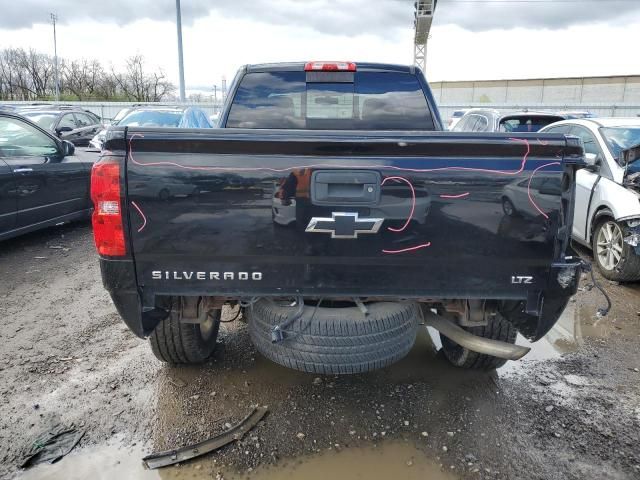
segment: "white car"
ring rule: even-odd
[[[107,131],[109,125],[117,125],[120,120],[133,110],[133,108],[126,107],[119,110],[113,119],[102,129],[95,135],[89,143],[90,148],[100,152],[106,139],[106,135]]]
[[[447,129],[452,130],[458,123],[468,110],[455,110],[448,121]]]
[[[585,155],[588,167],[578,170],[576,180],[576,198],[572,237],[578,242],[592,248],[597,265],[605,278],[617,281],[640,280],[640,160],[632,157],[625,166],[624,156],[628,157],[632,147],[640,145],[640,118],[592,118],[561,121],[544,128],[540,132],[569,134],[580,137],[584,143]]]

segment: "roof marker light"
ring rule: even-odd
[[[355,62],[323,62],[313,61],[305,64],[304,71],[342,71],[355,72],[357,69]]]

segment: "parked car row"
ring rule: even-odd
[[[106,137],[107,126],[93,113],[76,107],[41,104],[0,107],[0,240],[12,237],[38,229],[88,217],[93,207],[89,192],[91,167],[99,158],[97,154],[74,155],[76,146],[89,146],[99,151]],[[194,107],[141,105],[122,109],[111,121],[112,125],[167,127],[172,128],[213,128],[210,120],[203,110]]]
[[[525,133],[537,132],[545,126],[568,118],[560,114],[545,112],[524,111],[504,113],[494,109],[471,109],[464,114],[451,130],[459,132],[502,132]]]
[[[559,111],[555,112],[526,110],[505,112],[490,108],[474,108],[454,111],[449,121],[448,129],[452,131],[467,132],[516,132],[525,133],[538,131],[545,126],[555,122],[570,119],[590,118],[594,115],[587,111]]]
[[[213,128],[215,123],[202,109],[191,107],[140,104],[121,109],[111,121],[103,121],[93,112],[69,105],[58,105],[43,103],[33,103],[28,105],[16,104],[8,104],[0,105],[0,111],[10,112],[24,116],[46,130],[52,133],[62,140],[68,140],[76,146],[88,146],[99,151],[104,141],[106,132],[110,125],[120,125],[181,128]]]
[[[0,111],[10,112],[24,116],[61,139],[70,141],[76,146],[87,146],[91,138],[103,127],[102,120],[91,111],[69,105],[58,105],[38,102],[29,104],[0,105]]]
[[[213,125],[205,112],[201,109],[192,107],[170,106],[153,106],[145,105],[124,108],[118,112],[111,122],[109,126],[141,126],[175,128],[213,128]],[[101,150],[106,137],[108,125],[97,133],[88,144],[94,149]]]

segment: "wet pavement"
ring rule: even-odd
[[[1,287],[0,312],[5,320],[0,331],[0,442],[3,446],[0,477],[32,479],[59,478],[179,479],[224,478],[270,479],[275,478],[420,478],[441,479],[458,478],[623,479],[640,477],[640,355],[640,284],[619,285],[603,281],[615,305],[609,317],[599,318],[594,314],[604,301],[597,289],[589,290],[586,281],[554,329],[520,362],[512,362],[494,373],[461,371],[450,366],[438,352],[439,336],[423,329],[410,355],[392,367],[367,374],[342,377],[310,375],[286,369],[261,357],[253,348],[243,323],[224,324],[216,353],[208,364],[198,367],[169,368],[155,361],[146,343],[132,336],[121,322],[101,284],[87,223],[49,230],[3,243],[0,255]],[[216,435],[245,416],[255,404],[269,407],[269,415],[239,442],[180,466],[150,472],[142,468],[141,457],[151,452],[185,445]],[[21,473],[16,468],[22,447],[48,427],[61,421],[88,430],[79,447],[56,465],[41,465]]]

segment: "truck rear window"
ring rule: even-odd
[[[244,76],[234,97],[226,124],[227,128],[275,129],[328,129],[351,130],[434,130],[433,120],[424,93],[416,76],[408,73],[396,72],[362,72],[339,74],[315,73],[312,78],[304,72],[290,72],[277,72],[249,73]]]

